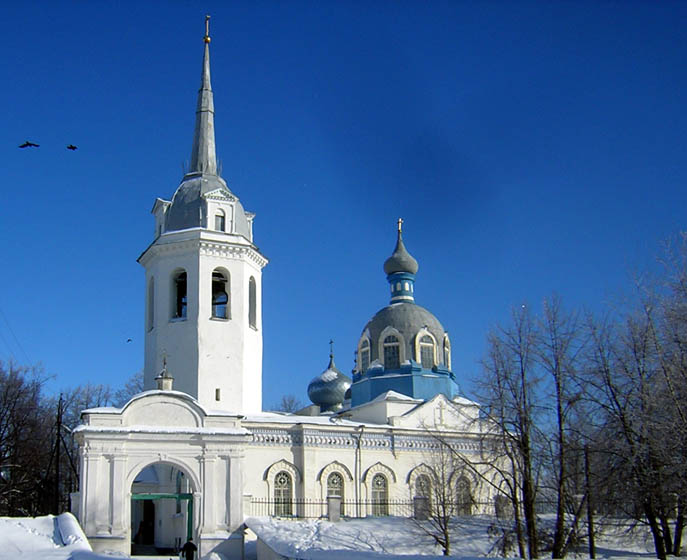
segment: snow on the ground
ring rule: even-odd
[[[276,552],[286,557],[302,560],[402,560],[439,558],[442,551],[418,523],[410,519],[391,517],[344,520],[334,524],[325,520],[288,521],[262,517],[247,519],[246,525]],[[116,557],[93,553],[76,519],[70,514],[33,518],[14,518],[0,517],[0,560],[21,558],[27,560],[112,560]],[[497,559],[501,553],[498,538],[504,534],[498,528],[498,521],[489,515],[458,518],[452,526],[452,557],[470,560],[488,557]],[[635,560],[654,557],[651,535],[645,526],[633,526],[626,521],[605,520],[601,532],[597,538],[597,558],[601,560]],[[256,542],[246,542],[246,559],[256,558]],[[576,553],[570,555],[571,560],[583,560],[587,558],[586,548],[580,547]],[[539,523],[543,529],[553,521],[544,517]],[[222,560],[219,555],[212,554],[204,560]],[[551,556],[544,551],[542,558]]]
[[[300,560],[370,560],[375,559],[400,560],[441,558],[442,550],[418,522],[409,519],[392,517],[357,519],[332,523],[325,520],[290,521],[265,517],[255,517],[246,520],[246,525],[265,543],[274,551],[288,558],[296,558]],[[499,530],[499,524],[492,516],[471,516],[457,519],[451,529],[451,556],[468,560],[487,557],[495,558],[501,555],[500,543],[503,532]],[[597,538],[597,559],[638,560],[639,556],[653,557],[653,543],[646,527],[631,527],[626,523],[611,523],[605,525],[602,532]],[[569,556],[576,559],[589,558],[583,548]],[[255,548],[251,547],[249,557],[255,558]],[[542,525],[546,525],[548,520],[542,519]],[[551,553],[542,553],[543,559]]]
[[[442,549],[434,544],[434,539],[416,522],[410,519],[395,517],[358,519],[333,523],[324,520],[292,521],[282,521],[272,518],[261,517],[246,519],[246,525],[274,550],[283,556],[309,560],[344,558],[378,558],[382,556],[387,559],[401,557],[405,560],[420,556],[425,560],[442,555]],[[476,558],[491,555],[494,542],[487,536],[487,530],[494,520],[484,515],[458,519],[452,528],[454,543],[451,553],[464,558]]]
[[[69,512],[58,516],[46,516],[35,518],[20,518],[0,517],[0,559],[15,559],[19,557],[26,559],[47,560],[96,560],[107,559],[112,560],[112,557],[94,554],[84,534],[75,518]]]

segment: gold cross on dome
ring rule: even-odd
[[[402,218],[398,218],[398,232],[400,233],[402,232],[402,228],[403,220]]]

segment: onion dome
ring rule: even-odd
[[[308,396],[312,402],[320,407],[321,412],[335,411],[341,408],[347,392],[351,386],[351,379],[340,371],[335,365],[333,351],[330,354],[330,360],[326,369],[319,375],[311,380],[308,386]]]
[[[403,219],[398,219],[398,232],[397,241],[393,254],[384,262],[384,270],[387,275],[402,272],[413,274],[413,275],[417,273],[419,266],[417,261],[409,254],[404,245],[402,237],[402,227]]]

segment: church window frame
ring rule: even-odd
[[[172,283],[172,292],[173,296],[172,301],[172,320],[177,321],[184,321],[187,319],[188,309],[188,273],[183,269],[179,269],[173,274]]]
[[[359,340],[358,353],[358,372],[363,373],[369,369],[371,362],[371,346],[369,338],[370,337],[364,336]]]
[[[293,516],[293,479],[290,473],[285,470],[281,470],[274,476],[274,515],[277,517],[289,517]]]
[[[373,516],[388,516],[389,512],[389,486],[387,477],[381,473],[377,473],[372,477],[371,484],[371,512]]]
[[[429,507],[431,508],[432,498],[432,479],[429,474],[425,473],[421,473],[416,476],[414,488],[415,492],[414,497],[419,498],[425,498]]]
[[[415,340],[415,357],[417,362],[425,369],[431,369],[437,365],[436,346],[436,341],[433,335],[425,327],[417,333]]]
[[[455,514],[461,516],[469,516],[473,514],[473,509],[474,499],[472,493],[472,484],[469,477],[463,472],[458,474],[455,478],[454,489],[456,499]]]
[[[211,280],[211,318],[219,320],[229,320],[231,308],[230,303],[230,277],[229,272],[224,269],[219,268],[215,268],[212,273]]]
[[[389,334],[383,339],[384,364],[386,369],[399,369],[401,361],[400,358],[400,341],[397,335],[393,334]]]
[[[257,330],[257,286],[255,278],[251,275],[249,279],[248,294],[249,303],[248,308],[248,323],[250,328]]]
[[[406,360],[405,351],[405,343],[404,338],[398,330],[388,325],[380,334],[378,340],[378,355],[384,365],[384,369],[399,369],[401,364]],[[398,367],[389,367],[396,363],[394,356],[394,350],[389,346],[397,344],[398,351]],[[396,342],[389,338],[391,336],[396,337]]]
[[[226,232],[226,214],[222,208],[216,210],[214,218],[215,218],[214,230],[221,232]]]
[[[340,515],[343,516],[344,514],[345,486],[344,476],[340,473],[335,471],[329,474],[327,478],[327,498],[332,497],[340,497]]]

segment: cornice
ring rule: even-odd
[[[423,452],[440,449],[444,445],[448,445],[452,448],[467,453],[479,453],[482,447],[482,443],[479,439],[464,433],[458,433],[454,435],[443,433],[440,439],[428,433],[404,434],[397,433],[393,430],[387,430],[382,433],[368,433],[352,430],[348,432],[313,429],[248,427],[252,437],[249,440],[249,445],[275,447],[304,447],[354,449],[359,446],[364,450],[416,451]]]
[[[197,238],[183,240],[159,243],[157,242],[150,246],[143,255],[139,258],[139,262],[144,266],[155,257],[186,253],[190,251],[197,251],[200,256],[211,256],[239,260],[249,260],[262,269],[269,261],[251,245],[217,240],[206,240]]]

